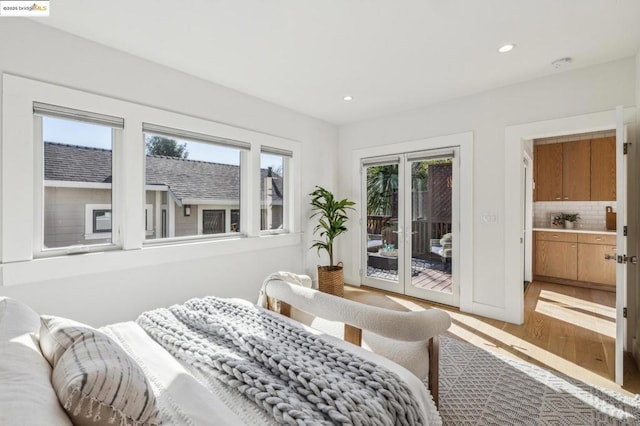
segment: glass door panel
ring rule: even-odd
[[[366,205],[366,227],[364,239],[362,280],[365,285],[454,306],[459,306],[459,290],[457,284],[458,257],[459,249],[455,243],[459,227],[455,226],[459,221],[458,204],[459,190],[456,186],[458,171],[457,147],[413,153],[399,154],[391,157],[364,159],[363,164],[363,181],[362,188]]]
[[[453,219],[453,162],[454,158],[452,154],[446,156],[417,160],[408,162],[407,170],[411,170],[410,181],[411,194],[407,199],[407,220],[410,224],[411,234],[408,238],[407,250],[410,255],[409,265],[411,278],[407,280],[407,293],[432,300],[436,298],[433,293],[441,293],[441,296],[451,296],[453,292],[453,265],[456,260],[454,256],[452,227]]]
[[[367,165],[364,166],[364,188],[366,195],[367,216],[365,268],[364,273],[365,282],[376,287],[397,292],[400,288],[399,260],[400,248],[398,243],[399,229],[399,165],[397,161],[393,163]]]

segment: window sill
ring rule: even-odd
[[[141,249],[107,251],[73,255],[44,258],[20,262],[8,263],[0,265],[0,285],[9,286],[62,279],[81,276],[88,276],[97,274],[144,267],[151,267],[163,264],[174,263],[210,258],[216,256],[231,255],[276,248],[300,245],[302,240],[302,233],[289,233],[285,234],[274,235],[269,238],[254,237],[184,242],[177,244],[167,244],[146,246]]]

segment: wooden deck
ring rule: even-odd
[[[446,264],[438,259],[423,260],[425,259],[412,259],[412,286],[424,289],[438,291],[448,293],[452,293],[452,286],[451,263]],[[397,258],[393,258],[396,263],[384,265],[378,262],[379,255],[368,254],[372,258],[368,263],[367,276],[392,281],[398,281],[397,268]],[[383,259],[389,263],[389,258]],[[375,262],[370,261],[375,260]]]
[[[424,289],[438,291],[448,293],[452,293],[452,277],[450,269],[450,265],[444,268],[442,264],[435,263],[436,268],[429,268],[423,269],[416,275],[412,277],[412,286]]]

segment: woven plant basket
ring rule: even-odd
[[[343,266],[342,262],[340,262],[332,268],[328,266],[318,266],[318,282],[320,291],[342,297],[344,296],[344,289]]]

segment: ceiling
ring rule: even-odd
[[[114,0],[104,1],[66,0],[51,2],[51,16],[37,21],[45,24],[332,123],[343,124],[392,114],[572,69],[576,69],[635,55],[640,49],[640,0],[394,0]],[[568,66],[556,70],[550,62],[566,56],[573,58]],[[506,54],[497,54],[497,48],[504,43],[515,43],[517,48]],[[342,100],[346,94],[354,97],[349,103]]]

